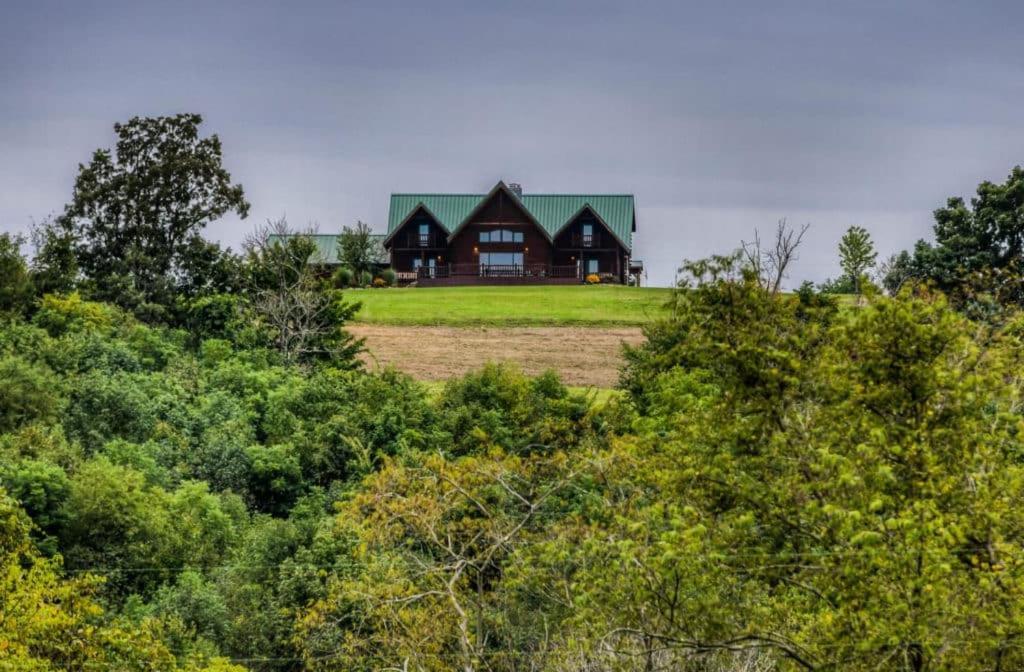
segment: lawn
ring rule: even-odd
[[[555,285],[551,286],[517,286],[509,287],[487,286],[369,289],[348,291],[346,299],[363,302],[355,321],[370,324],[434,326],[638,326],[649,322],[661,315],[670,290],[665,288],[637,288],[618,286]]]

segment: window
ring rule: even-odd
[[[501,242],[510,243],[520,243],[524,242],[524,235],[522,231],[516,231],[505,229],[495,229],[491,230],[484,230],[479,232],[479,242],[484,243],[497,243]]]
[[[480,254],[480,264],[486,266],[510,266],[514,265],[519,266],[523,265],[523,253],[517,252],[485,252]]]
[[[432,257],[425,262],[428,270],[426,274],[430,277],[434,277],[436,266],[436,259]],[[414,258],[412,261],[412,267],[414,271],[421,275],[420,270],[424,265],[424,261],[419,258]]]
[[[427,223],[421,223],[418,228],[419,234],[419,246],[424,247],[428,246],[429,242],[430,225]]]
[[[599,264],[598,259],[588,259],[586,262],[586,270],[587,274],[597,274],[599,271]]]
[[[582,246],[587,247],[592,247],[594,239],[593,236],[593,225],[588,223],[582,225]]]

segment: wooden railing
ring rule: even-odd
[[[423,266],[418,269],[418,278],[476,277],[485,278],[515,278],[534,279],[540,281],[551,278],[579,278],[579,272],[577,266],[561,266],[541,264],[506,265],[484,264],[450,264],[431,267]]]
[[[426,234],[420,234],[415,232],[411,232],[404,235],[399,235],[395,241],[393,247],[401,249],[430,248],[442,248],[446,247],[447,243],[446,237],[433,232]]]
[[[573,234],[571,241],[571,246],[575,248],[601,248],[606,245],[613,246],[614,240],[599,233],[591,234]]]

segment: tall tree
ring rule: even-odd
[[[357,279],[361,277],[363,273],[371,270],[375,255],[375,244],[371,235],[370,227],[362,221],[357,221],[354,227],[344,227],[339,237],[338,253],[339,259],[344,265],[352,269]]]
[[[204,226],[231,211],[244,218],[250,207],[239,184],[234,184],[223,166],[221,141],[216,135],[201,137],[198,129],[203,119],[198,114],[179,114],[171,117],[135,118],[114,127],[118,140],[114,151],[97,149],[88,165],[80,165],[72,199],[59,220],[66,232],[74,237],[77,261],[92,296],[111,301],[152,319],[165,319],[180,287],[206,286],[207,281],[189,277],[199,268],[209,268],[209,263],[192,264],[191,258],[197,254],[208,258],[211,249],[199,237]]]
[[[839,244],[840,265],[846,275],[850,278],[856,294],[861,294],[861,277],[874,266],[877,256],[870,234],[863,227],[851,226],[843,236]]]
[[[960,197],[949,198],[945,206],[934,211],[934,244],[920,239],[914,247],[911,268],[914,279],[928,282],[949,295],[957,306],[980,316],[1001,312],[1001,306],[1024,306],[1024,270],[1021,259],[1024,254],[1024,167],[1015,166],[1004,183],[981,182],[969,205]]]

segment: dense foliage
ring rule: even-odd
[[[1012,267],[1020,255],[1020,169],[1006,185],[983,185],[971,211],[956,201],[939,213],[939,244],[890,260],[890,298],[867,286],[863,303],[845,309],[807,283],[790,296],[779,288],[800,238],[780,224],[777,247],[688,263],[662,318],[646,327],[643,346],[627,349],[621,396],[602,403],[566,389],[552,373],[532,378],[495,364],[432,391],[394,371],[364,372],[344,326],[358,308],[306,263],[314,249],[308,237],[259,238],[241,259],[204,246],[197,232],[208,219],[245,203],[219,167],[219,142],[197,138],[198,118],[186,116],[119,126],[118,158],[102,152],[81,172],[74,203],[60,221],[37,228],[38,255],[26,264],[16,238],[0,239],[0,670],[298,671],[728,671],[1011,670],[1024,668],[1024,425],[1021,411],[1024,320],[1003,283],[988,287],[1001,319],[978,309],[982,293],[963,289]],[[864,252],[846,271],[851,283],[874,253]],[[952,294],[953,304],[925,283],[903,282],[926,277]]]
[[[796,295],[772,294],[736,256],[691,263],[665,319],[648,327],[646,344],[629,352],[623,399],[596,404],[547,375],[534,379],[495,365],[431,392],[400,374],[353,370],[349,359],[294,361],[239,321],[223,320],[205,336],[144,324],[116,307],[71,296],[45,296],[31,313],[0,328],[0,470],[3,518],[2,655],[19,669],[130,668],[142,659],[153,669],[348,670],[870,670],[1009,670],[1022,666],[1024,512],[1019,374],[1024,323],[1012,318],[998,327],[971,322],[932,294],[868,295],[864,306],[846,311],[806,286]],[[21,616],[29,604],[48,605],[47,616]]]

